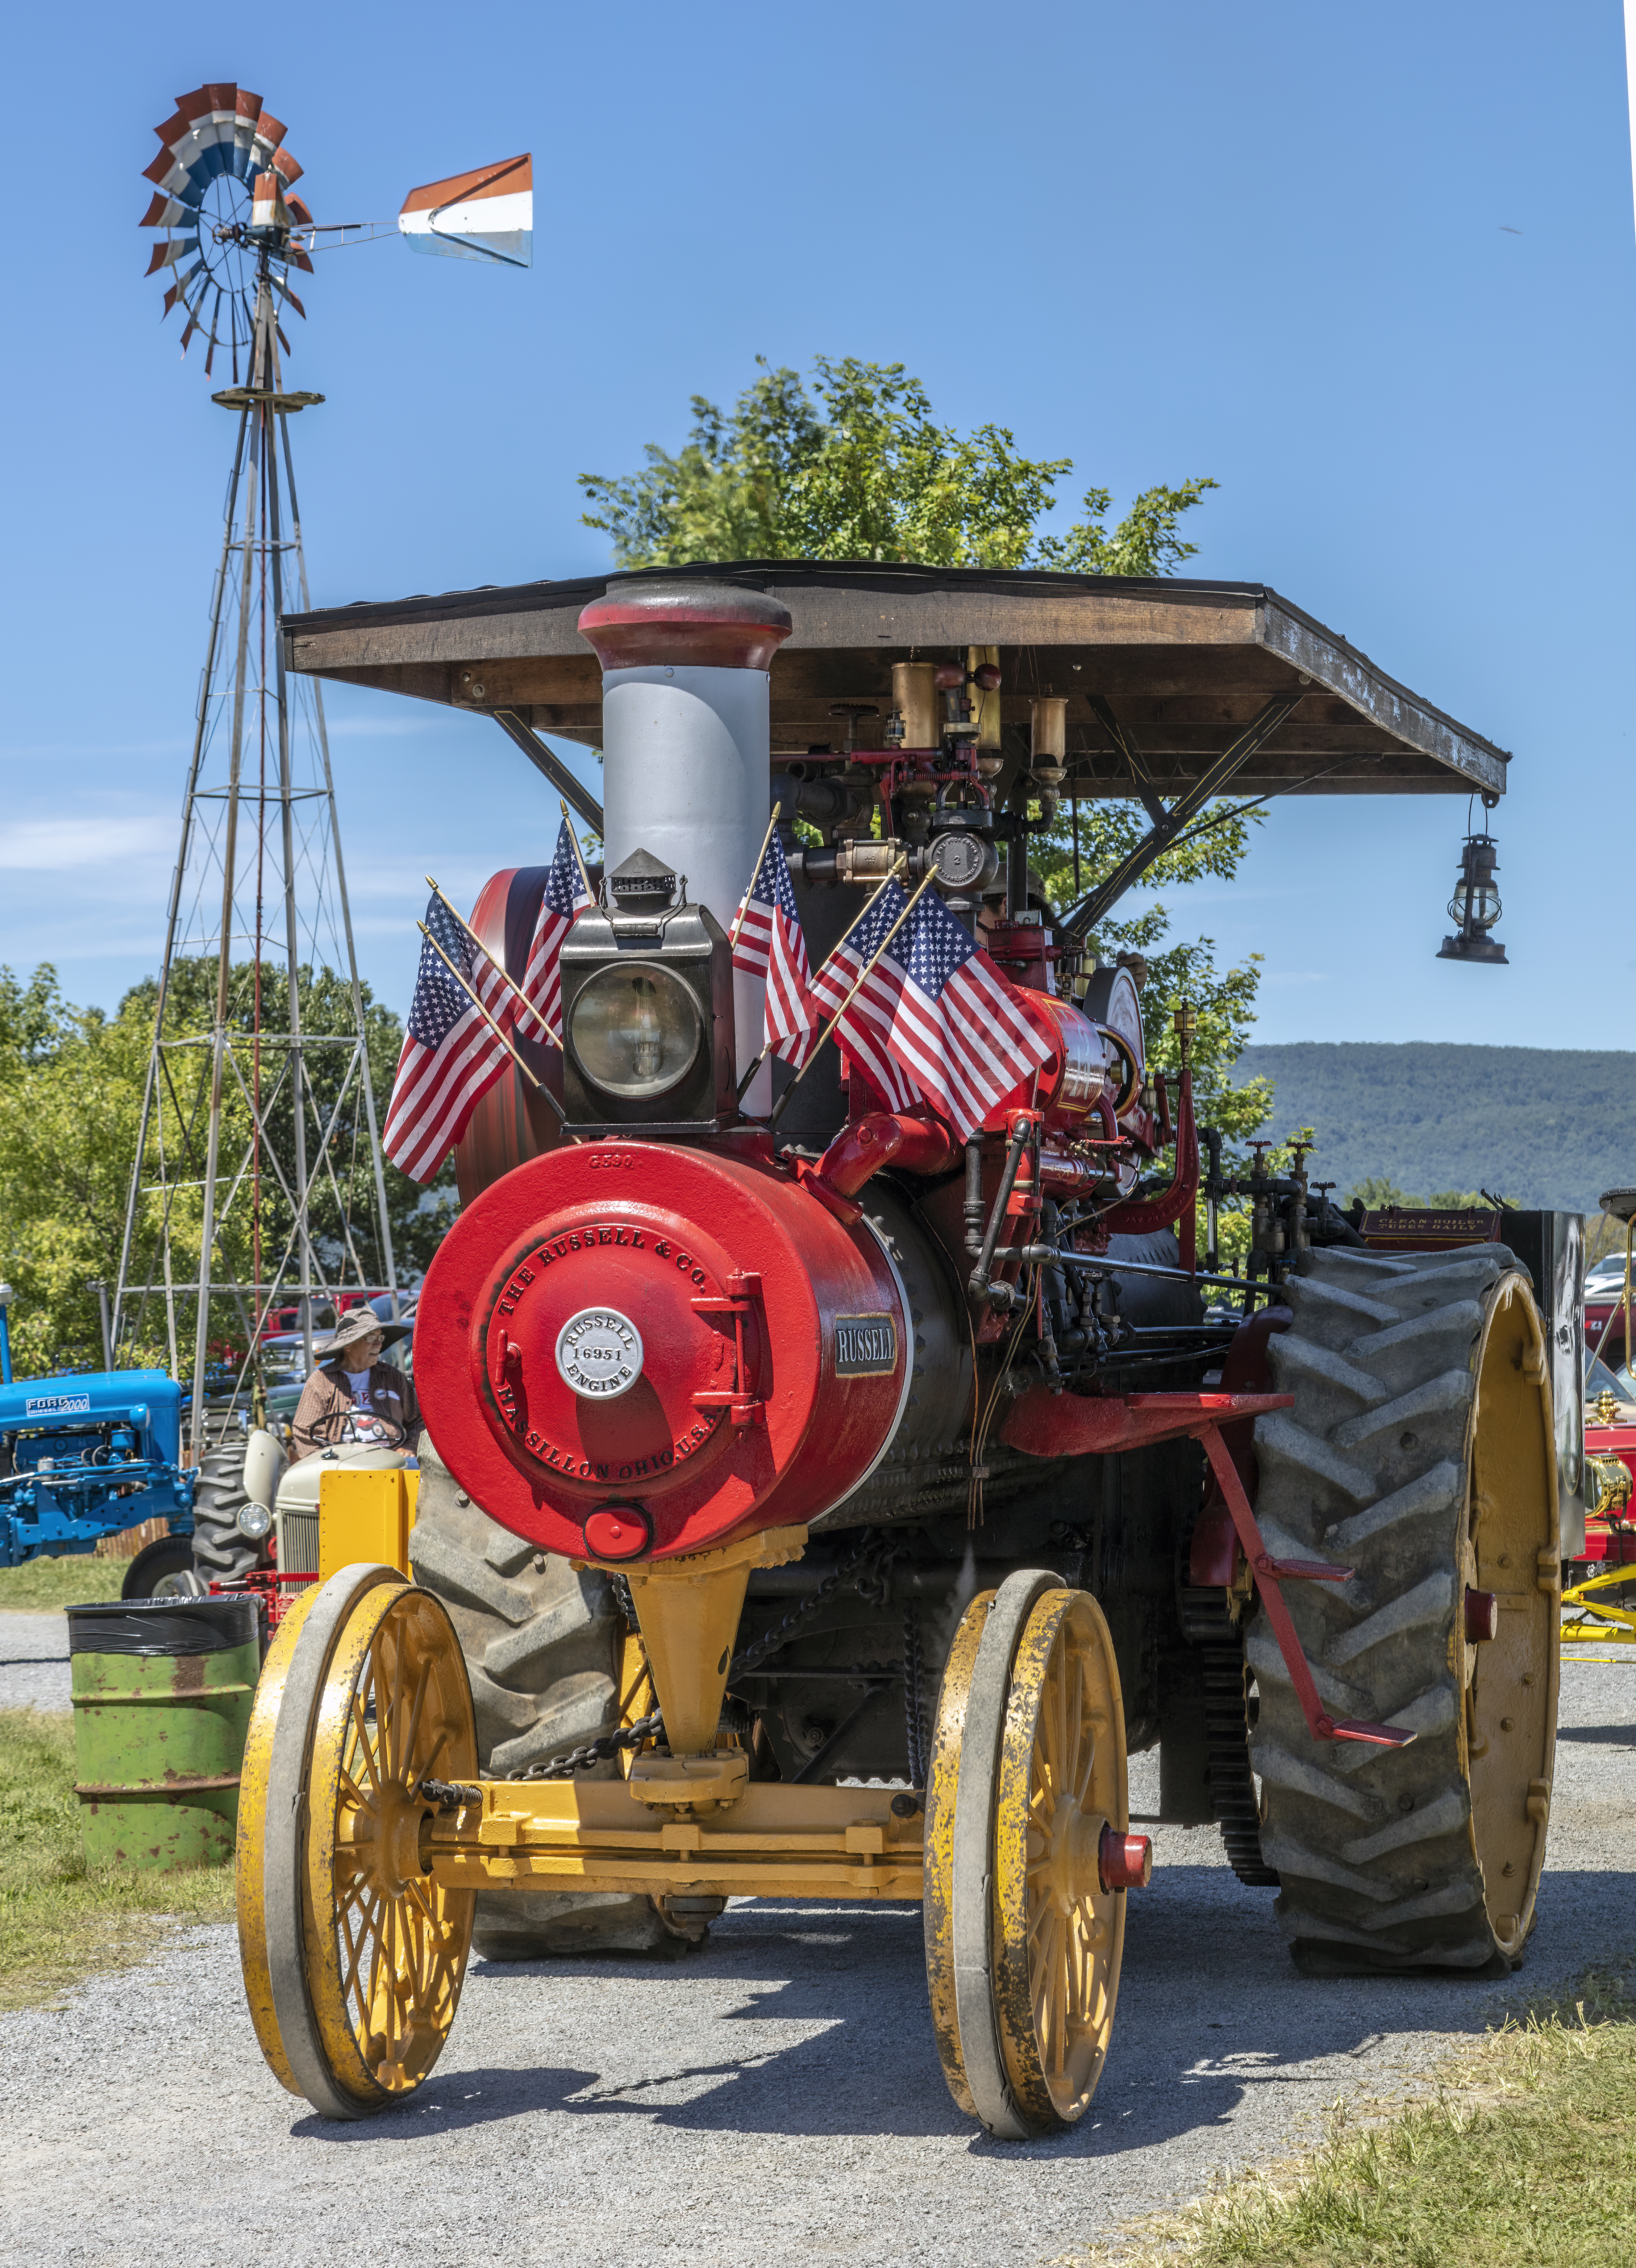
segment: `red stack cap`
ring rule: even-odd
[[[583,608],[577,625],[605,671],[663,665],[767,669],[778,648],[793,627],[789,609],[763,592],[731,584],[680,579],[648,581],[634,578],[627,583],[613,582],[603,597]]]

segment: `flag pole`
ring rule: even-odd
[[[560,809],[569,835],[586,896],[594,905],[597,902],[597,895],[592,888],[588,870],[574,823],[565,799],[560,798]]]
[[[560,1125],[566,1127],[566,1116],[562,1106],[520,1056],[510,1039],[473,990],[468,982],[434,937],[424,922],[416,925],[466,993],[473,1005],[517,1066],[550,1105],[556,1116]]]
[[[865,965],[815,1045],[811,1053],[775,1104],[767,1122],[769,1132],[774,1127],[785,1107],[828,1039],[832,1037],[840,1020],[886,949],[908,920],[917,903],[937,878],[935,870],[928,872],[909,900],[903,911]]]
[[[774,802],[767,828],[752,869],[751,880],[742,898],[729,936],[730,954],[736,946],[757,877],[781,812],[781,802]]]
[[[484,955],[503,982],[539,1026],[554,1046],[561,1051],[562,1041],[539,1008],[533,1004],[459,913],[429,873],[425,878],[435,895],[444,906],[470,940]]]
[[[899,857],[886,878],[879,884],[857,919],[849,928],[855,928],[865,921],[884,891],[903,869],[904,860]],[[752,1063],[738,1083],[736,1099],[741,1102],[750,1085],[775,1043],[768,1041]],[[814,1054],[820,1043],[815,1042]]]

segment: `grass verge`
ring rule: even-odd
[[[46,1610],[118,1598],[129,1561],[96,1557],[89,1553],[60,1557],[42,1557],[13,1568],[0,1569],[0,1610]]]
[[[1462,2051],[1434,2074],[1433,2098],[1371,2117],[1336,2107],[1324,2143],[1310,2157],[1266,2173],[1241,2175],[1183,2212],[1141,2221],[1119,2242],[1074,2257],[1086,2268],[1118,2262],[1119,2268],[1628,2268],[1636,2224],[1636,2007],[1625,1970],[1588,1974],[1568,1999],[1537,2003]]]
[[[78,1804],[74,1793],[74,1736],[71,1719],[26,1710],[0,1711],[0,2012],[50,2000],[89,1974],[125,1967],[143,1957],[179,1921],[230,1920],[235,1911],[232,1868],[202,1868],[166,1874],[85,1867],[82,1850]]]

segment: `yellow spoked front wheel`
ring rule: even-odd
[[[422,1791],[425,1779],[474,1780],[477,1752],[469,1685],[455,1635],[441,1603],[386,1567],[350,1567],[318,1590],[290,1635],[291,1616],[269,1654],[250,1736],[257,1781],[253,1802],[241,1808],[238,1918],[247,1994],[264,2053],[282,2082],[329,2117],[361,2117],[413,2090],[432,2069],[453,2021],[471,1940],[473,1894],[437,1886],[422,1861],[422,1834],[437,1807]]]
[[[1101,2074],[1112,2029],[1123,1939],[1125,1896],[1103,1881],[1118,1852],[1117,1881],[1128,1878],[1126,1772],[1122,1703],[1110,1633],[1096,1601],[1047,1573],[1022,1572],[967,1609],[945,1670],[928,1799],[926,1941],[935,2029],[950,2093],[995,2135],[1014,2139],[1061,2129],[1083,2114]]]

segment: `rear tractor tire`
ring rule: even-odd
[[[1258,1524],[1273,1556],[1325,1559],[1355,1570],[1348,1584],[1289,1581],[1283,1593],[1329,1713],[1412,1728],[1416,1740],[1403,1749],[1311,1737],[1266,1615],[1252,1623],[1246,1650],[1261,1696],[1250,1754],[1262,1788],[1262,1853],[1282,1883],[1275,1910],[1298,1968],[1317,1975],[1443,1970],[1499,1977],[1517,1965],[1533,1922],[1549,1818],[1558,1691],[1560,1572],[1549,1363],[1527,1277],[1506,1248],[1490,1245],[1391,1259],[1339,1248],[1310,1253],[1283,1289],[1295,1322],[1268,1345],[1276,1385],[1295,1405],[1257,1420]]]
[[[419,1449],[421,1478],[409,1554],[415,1581],[440,1599],[458,1635],[473,1697],[480,1771],[501,1779],[616,1731],[621,1720],[620,1670],[627,1630],[609,1580],[600,1574],[576,1570],[490,1519],[459,1485],[424,1433]],[[692,1911],[670,1916],[647,1895],[484,1891],[478,1893],[473,1948],[487,1959],[520,1961],[573,1953],[681,1953],[706,1934],[707,1917]],[[620,1763],[613,1758],[591,1767],[585,1777],[618,1778]]]

